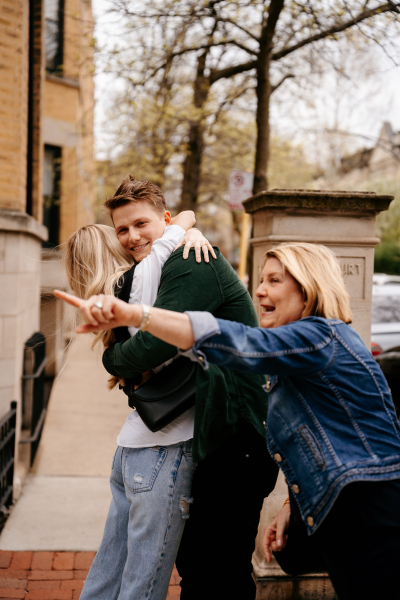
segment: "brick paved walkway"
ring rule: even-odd
[[[78,600],[86,577],[96,552],[22,552],[0,551],[0,600],[18,599],[31,600]],[[175,568],[174,569],[169,588],[167,600],[177,600],[180,593],[179,583],[180,579]]]

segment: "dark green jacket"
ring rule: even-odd
[[[246,422],[251,424],[262,436],[266,435],[263,423],[266,419],[267,409],[267,393],[260,388],[265,382],[264,375],[248,374],[211,365],[207,372],[198,367],[197,376],[193,456],[195,461],[201,460],[209,453],[224,443],[227,438],[238,430],[241,423]],[[240,322],[250,326],[258,326],[257,316],[249,294],[233,269],[217,249],[218,260],[210,259],[210,263],[196,264],[194,250],[191,251],[187,260],[182,259],[183,248],[181,248],[172,254],[164,266],[155,307],[181,312],[188,311],[210,311],[215,317]],[[121,377],[134,377],[145,371],[158,366],[176,355],[176,348],[159,340],[148,333],[139,332],[126,342],[118,343],[104,352],[103,363],[109,373]]]

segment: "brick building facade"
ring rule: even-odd
[[[93,24],[90,0],[0,0],[0,418],[9,408],[11,399],[18,401],[17,433],[17,448],[21,447],[20,460],[27,454],[27,446],[19,446],[18,441],[27,426],[26,409],[21,394],[25,343],[35,332],[42,331],[47,339],[46,377],[53,377],[60,367],[65,336],[60,327],[62,320],[62,306],[49,294],[54,287],[65,287],[60,260],[59,246],[79,227],[93,220],[95,169],[93,154],[93,114],[94,96],[93,73]],[[26,468],[20,461],[16,482],[22,482]]]

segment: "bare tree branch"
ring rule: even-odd
[[[258,56],[258,52],[256,50],[252,50],[240,43],[232,40],[232,41],[228,43],[235,45],[249,54],[254,56]]]
[[[284,75],[278,83],[272,86],[271,87],[271,94],[279,88],[284,82],[286,80],[289,78],[294,78],[295,76],[295,75],[291,73],[287,73],[289,74]]]
[[[252,61],[248,62],[218,70],[211,70],[210,79],[210,83],[212,84],[220,79],[233,77],[234,75],[242,73],[251,70],[257,66],[258,62],[256,59]]]
[[[254,89],[253,86],[245,86],[244,88],[239,90],[237,93],[232,96],[227,98],[220,104],[216,113],[215,114],[215,120],[210,126],[209,131],[210,135],[220,116],[224,110],[231,106],[234,102],[236,100],[245,94],[248,90]]]
[[[235,41],[231,40],[226,40],[228,41],[213,42],[206,44],[199,45],[192,48],[184,48],[178,51],[172,52],[171,53],[166,61],[154,69],[146,79],[146,81],[150,79],[156,75],[159,71],[167,67],[170,62],[175,58],[191,52],[195,52],[201,50],[208,50],[214,47],[232,45],[234,45],[240,48],[250,54],[257,56],[257,52],[249,49]],[[223,77],[229,77],[232,75],[223,75],[217,79]],[[247,67],[243,70],[249,70]],[[224,69],[224,71],[229,70],[229,69]],[[242,73],[242,70],[237,71]],[[240,68],[243,65],[239,65]],[[233,67],[234,70],[237,67]]]
[[[259,38],[248,30],[234,21],[228,18],[219,17],[219,21],[229,23],[242,31],[247,35],[252,38],[256,41],[259,42]]]
[[[272,60],[276,61],[301,48],[305,46],[330,36],[336,33],[340,33],[353,26],[373,16],[387,12],[400,12],[398,3],[393,2],[389,2],[374,8],[364,11],[354,18],[339,24],[331,27],[326,30],[307,38],[288,48],[285,48],[277,52],[272,54]]]

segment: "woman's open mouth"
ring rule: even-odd
[[[262,305],[263,314],[264,313],[269,314],[275,311],[275,307],[270,305],[265,305],[267,306]]]

